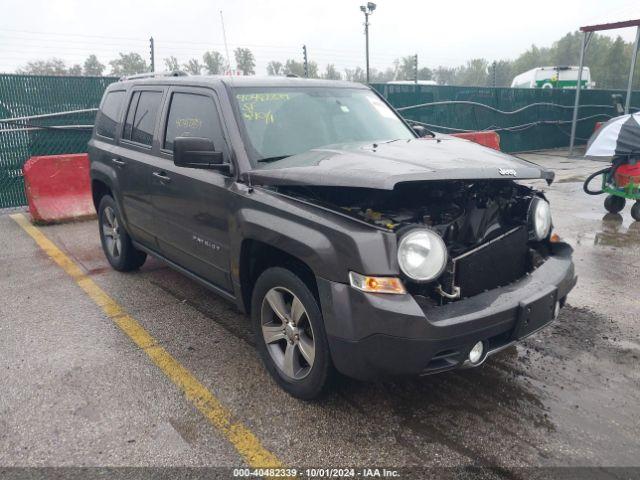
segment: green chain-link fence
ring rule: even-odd
[[[23,164],[30,156],[39,155],[73,153],[85,152],[90,135],[90,128],[82,128],[70,130],[33,130],[31,126],[92,125],[95,117],[94,111],[76,114],[45,118],[29,119],[0,123],[0,208],[20,206],[26,204],[22,171]],[[96,108],[107,85],[118,79],[109,77],[71,77],[37,76],[0,74],[0,119],[12,119],[52,113]]]
[[[455,131],[499,129],[502,149],[509,152],[565,147],[569,145],[570,123],[575,90],[556,90],[374,84],[374,88],[381,92],[407,118],[427,124],[434,130],[450,133]],[[0,123],[0,208],[26,205],[21,167],[30,156],[85,152],[90,135],[90,128],[70,130],[29,130],[33,126],[92,125],[95,117],[94,112]],[[64,77],[0,74],[0,119],[18,118],[52,113],[96,108],[107,85],[118,79],[111,77]],[[596,121],[603,121],[618,114],[613,107],[612,95],[625,94],[619,91],[587,90],[582,93],[576,144],[584,143],[593,131]],[[633,92],[632,105],[640,105],[640,92]],[[405,109],[422,104],[428,105]]]
[[[498,130],[501,138],[501,149],[508,152],[517,152],[569,146],[573,107],[575,99],[575,90],[565,89],[521,89],[503,88],[373,84],[374,88],[384,95],[393,106],[399,109],[405,118],[425,123],[433,130],[448,133],[465,130],[473,131],[494,129]],[[585,143],[593,132],[596,121],[607,121],[610,117],[619,115],[614,107],[612,95],[621,95],[623,104],[625,91],[595,90],[582,90],[580,100],[579,121],[577,126],[576,145]],[[640,106],[640,91],[632,94],[632,106]],[[431,104],[416,108],[404,108],[423,104]],[[485,108],[479,103],[493,108]]]

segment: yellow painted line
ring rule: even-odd
[[[22,214],[15,214],[10,217],[31,236],[42,250],[67,273],[122,331],[139,347],[145,352],[148,356],[210,422],[234,447],[251,468],[282,468],[283,464],[275,455],[267,450],[250,430],[235,418],[233,414],[203,385],[150,335],[135,319],[128,315],[124,309],[82,271],[80,267],[64,253]]]

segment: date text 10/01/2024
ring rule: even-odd
[[[233,470],[233,477],[265,477],[274,478],[278,477],[285,478],[296,478],[300,476],[311,478],[397,478],[400,476],[399,471],[383,468],[365,468],[361,469],[347,468],[308,468],[304,469],[284,468],[261,468],[255,469],[241,468]]]

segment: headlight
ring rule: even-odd
[[[427,282],[435,279],[442,273],[446,265],[448,256],[446,247],[441,237],[433,231],[426,229],[414,229],[404,235],[401,239],[398,248],[397,256],[399,265],[403,273],[412,280],[419,282]]]
[[[549,202],[539,197],[537,197],[532,200],[529,211],[529,225],[530,239],[540,241],[546,238],[550,233],[552,222]]]

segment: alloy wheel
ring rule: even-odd
[[[103,212],[102,232],[104,237],[106,250],[113,259],[116,259],[120,257],[122,250],[122,242],[119,223],[113,207],[107,206]]]
[[[290,379],[297,380],[305,378],[310,372],[313,366],[315,355],[315,339],[312,327],[307,312],[299,298],[289,290],[283,287],[274,287],[269,290],[263,299],[261,311],[261,327],[263,338],[272,359],[281,373]]]

